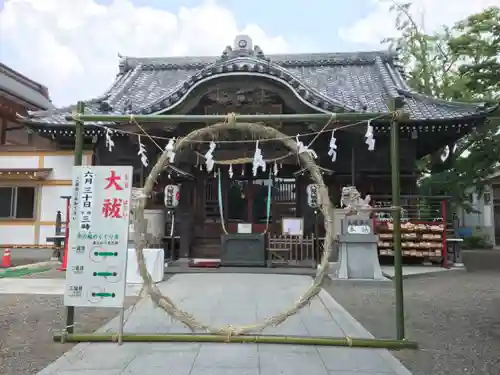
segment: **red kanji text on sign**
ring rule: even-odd
[[[104,179],[109,182],[108,183],[105,187],[104,189],[106,190],[112,187],[116,190],[120,191],[124,188],[117,183],[121,180],[121,177],[117,175],[115,170],[111,170],[110,172],[110,176]]]
[[[123,199],[115,198],[106,198],[103,203],[102,210],[102,214],[104,218],[122,218],[123,216],[124,203]]]

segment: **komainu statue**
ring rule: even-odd
[[[341,194],[341,198],[340,202],[342,207],[346,208],[350,214],[354,214],[358,215],[369,214],[369,211],[364,210],[361,212],[357,212],[363,209],[367,209],[371,208],[370,203],[371,199],[370,195],[366,195],[364,199],[361,198],[361,195],[355,186],[348,186],[342,188]]]

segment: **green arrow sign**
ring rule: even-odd
[[[109,297],[113,298],[115,297],[115,293],[92,293],[92,296],[95,297]]]
[[[118,253],[116,252],[94,252],[94,255],[97,256],[118,256]]]
[[[95,272],[94,271],[93,276],[100,276],[104,277],[111,276],[117,276],[117,273],[115,272]]]

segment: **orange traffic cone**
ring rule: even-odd
[[[11,254],[10,249],[6,248],[4,251],[0,268],[7,268],[11,267]]]

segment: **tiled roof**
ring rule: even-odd
[[[387,105],[391,98],[403,96],[406,102],[404,110],[408,112],[411,120],[454,119],[478,115],[487,111],[484,107],[474,104],[449,102],[428,97],[412,91],[405,81],[397,65],[397,56],[390,52],[329,53],[274,55],[264,56],[258,47],[249,54],[232,55],[230,48],[220,57],[120,58],[119,73],[113,86],[101,97],[86,103],[86,114],[152,114],[172,110],[186,98],[191,91],[200,84],[219,77],[249,75],[264,77],[289,87],[298,98],[318,111],[338,111],[339,107],[348,112],[362,111],[373,112],[388,112]],[[73,106],[54,110],[31,113],[26,122],[45,124],[67,124],[65,117],[72,111]]]
[[[44,93],[47,89],[45,87],[25,77],[3,64],[0,64],[0,91],[4,91],[29,103],[41,109],[54,109],[54,106]]]

